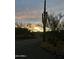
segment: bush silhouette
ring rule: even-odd
[[[28,29],[24,28],[15,28],[15,39],[26,39],[33,38],[33,35]]]

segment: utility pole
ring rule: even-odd
[[[46,26],[48,15],[47,11],[46,10],[46,0],[44,0],[44,10],[42,14],[42,18],[43,28],[43,41],[46,41]]]

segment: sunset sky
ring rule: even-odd
[[[41,20],[42,16],[43,15],[41,15],[43,11],[44,0],[15,0],[15,15],[16,13],[15,18],[16,16],[15,21],[17,22],[30,23],[41,23],[42,18]],[[64,13],[64,0],[47,0],[47,10],[49,14],[52,14],[53,12],[56,13],[56,14],[61,12]]]

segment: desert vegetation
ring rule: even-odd
[[[53,15],[49,15],[48,18],[48,22],[47,26],[52,30],[48,32],[46,32],[46,41],[45,42],[41,42],[43,43],[39,46],[42,48],[46,50],[51,52],[51,53],[55,55],[59,55],[63,56],[64,54],[64,26],[62,30],[59,30],[57,27],[59,23],[59,22],[63,16],[64,15],[59,14],[58,16]]]
[[[34,36],[29,30],[25,28],[22,28],[18,27],[20,28],[15,28],[15,39],[18,40],[29,39],[33,39],[34,37]]]

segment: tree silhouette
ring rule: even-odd
[[[50,34],[50,39],[48,39],[48,40],[52,41],[50,42],[54,44],[54,46],[56,46],[57,36],[58,34],[57,27],[60,21],[63,16],[60,12],[58,15],[53,14],[49,15],[48,16],[48,20],[47,25],[51,30],[52,32]]]
[[[55,14],[48,15],[48,21],[47,26],[53,31],[55,31],[57,27],[59,22],[63,16],[60,12],[59,14],[55,16]]]

